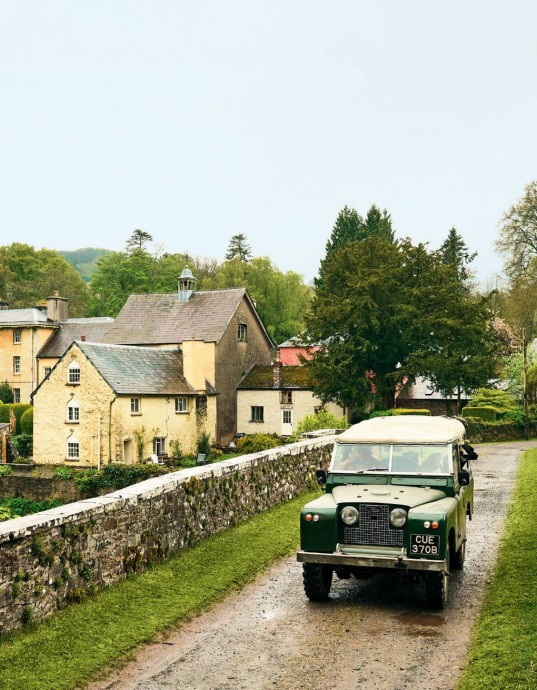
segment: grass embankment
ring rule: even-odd
[[[499,557],[491,582],[487,589],[483,608],[475,629],[467,667],[458,686],[459,690],[481,690],[487,688],[497,688],[502,690],[519,688],[525,690],[537,687],[537,450],[531,450],[525,453],[521,461],[513,503],[510,509],[504,536],[501,543]]]
[[[0,689],[5,690],[61,690],[82,685],[100,669],[126,657],[135,647],[198,613],[224,597],[228,592],[243,585],[275,560],[292,552],[298,545],[299,507],[319,493],[305,495],[206,540],[147,572],[117,584],[78,605],[74,605],[31,630],[27,630],[0,641]]]

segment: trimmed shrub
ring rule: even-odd
[[[401,408],[397,408],[392,410],[392,415],[396,416],[401,415],[414,415],[431,416],[430,410],[426,409],[419,409]]]
[[[386,410],[376,410],[370,413],[368,418],[371,419],[379,417],[387,416],[391,416],[393,415],[393,411],[392,409],[388,409]]]
[[[0,384],[0,403],[4,404],[5,403],[13,403],[13,391],[7,380]]]
[[[495,422],[497,417],[497,411],[495,407],[489,406],[479,406],[467,405],[462,409],[461,415],[464,419],[469,418],[480,419],[487,422]]]
[[[277,447],[281,445],[281,441],[278,436],[266,434],[258,433],[259,434],[247,435],[237,441],[237,446],[241,453],[253,453],[262,451],[268,449]]]
[[[20,418],[21,434],[33,435],[33,407],[31,407],[25,411]]]
[[[318,413],[308,415],[301,420],[291,438],[291,440],[296,440],[300,439],[301,435],[308,432],[323,429],[345,429],[349,426],[346,420],[343,416],[338,416],[322,408]]]
[[[471,417],[465,418],[466,424],[466,435],[470,443],[479,443],[509,441],[513,440],[524,439],[525,435],[525,427],[523,423],[509,422],[501,421],[492,423],[488,423],[480,419]],[[537,436],[537,423],[532,423],[528,425],[529,435],[533,437]]]

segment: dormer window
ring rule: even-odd
[[[68,368],[68,383],[72,385],[76,385],[80,384],[80,368],[77,362],[72,361]]]
[[[238,330],[237,335],[239,343],[240,342],[246,342],[247,340],[247,326],[248,325],[240,323],[242,324],[238,324]]]

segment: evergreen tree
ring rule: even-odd
[[[227,261],[231,261],[237,258],[243,262],[247,262],[252,259],[252,252],[245,235],[241,233],[232,236],[229,243],[227,252],[225,257]]]
[[[477,252],[471,253],[463,238],[453,226],[450,230],[446,239],[441,246],[439,250],[444,264],[451,265],[455,270],[459,279],[463,282],[471,278],[471,273],[467,267],[477,256]]]
[[[147,232],[140,229],[135,229],[129,238],[126,243],[126,247],[128,252],[140,251],[146,251],[146,244],[153,241],[153,238],[150,233]]]

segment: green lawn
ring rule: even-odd
[[[487,590],[484,604],[479,621],[476,625],[467,668],[458,686],[459,690],[496,689],[500,690],[537,688],[537,450],[526,451],[522,458],[513,503],[510,510],[497,565]]]
[[[23,631],[0,641],[0,689],[5,690],[61,690],[81,685],[101,669],[123,659],[137,646],[152,639],[156,634],[186,620],[252,579],[275,560],[292,552],[297,548],[299,536],[299,513],[301,505],[315,497],[317,493],[305,495],[206,540],[147,572],[120,583],[77,605],[72,606],[31,630]]]

